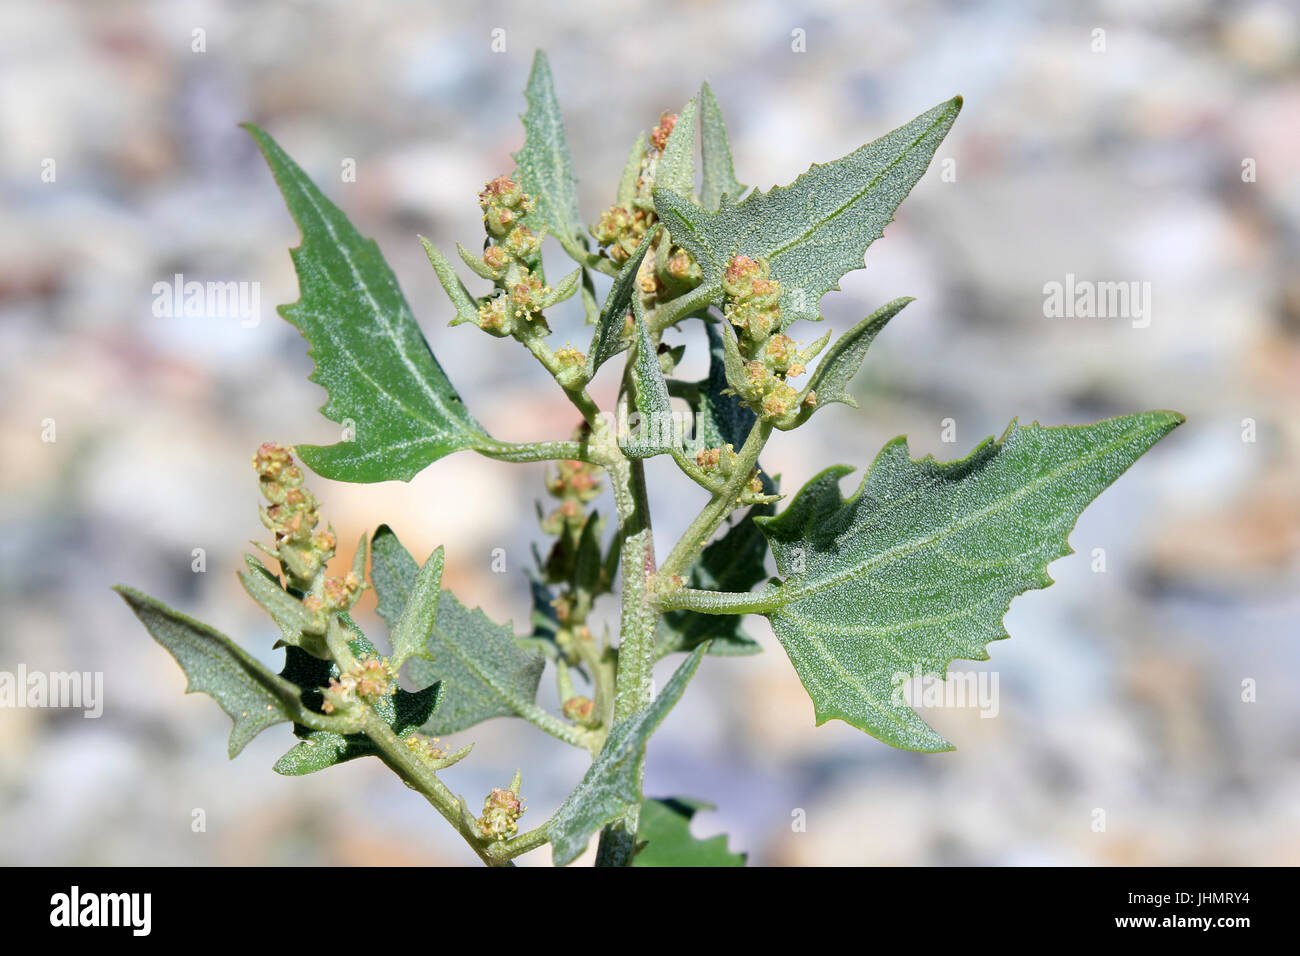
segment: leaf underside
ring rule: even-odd
[[[232,719],[233,725],[227,752],[232,759],[261,731],[279,722],[291,720],[297,709],[299,689],[274,674],[226,636],[132,588],[121,586],[115,588],[157,642],[173,656],[188,678],[187,693],[201,692],[211,696]]]
[[[280,313],[302,333],[316,366],[310,379],[326,388],[329,397],[321,410],[327,418],[344,425],[349,439],[330,446],[298,445],[297,450],[308,467],[328,478],[356,482],[408,480],[430,463],[450,453],[492,443],[468,411],[430,349],[391,271],[373,240],[364,238],[267,133],[249,124],[248,128],[267,160],[291,214],[302,231],[302,244],[290,251],[301,287],[299,301],[280,307]]]
[[[950,660],[987,660],[986,644],[1007,637],[1002,621],[1012,598],[1028,590],[1049,586],[1048,563],[1071,552],[1067,538],[1083,508],[1162,437],[1184,420],[1178,413],[1159,411],[1115,418],[1084,426],[1010,426],[1000,441],[987,440],[961,461],[911,460],[903,437],[886,444],[854,496],[845,501],[837,483],[851,469],[833,466],[809,482],[778,517],[756,519],[773,550],[784,583],[777,589],[780,605],[767,615],[814,703],[818,724],[837,717],[898,748],[931,752],[953,748],[902,701],[900,686],[916,673],[945,676]]]

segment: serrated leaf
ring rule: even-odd
[[[545,660],[543,654],[520,647],[510,626],[493,623],[481,609],[466,609],[451,591],[443,590],[437,604],[436,616],[426,642],[432,661],[416,657],[406,668],[412,680],[422,685],[440,681],[446,684],[444,700],[423,731],[436,736],[453,733],[492,717],[517,715],[532,709]],[[377,593],[380,615],[393,629],[416,584],[420,568],[389,527],[381,525],[372,538],[372,583]]]
[[[818,724],[837,717],[898,748],[931,752],[952,749],[895,692],[916,672],[945,676],[950,660],[987,660],[986,643],[1007,637],[1001,621],[1015,595],[1051,584],[1046,568],[1051,561],[1072,552],[1066,539],[1083,508],[1163,436],[1184,420],[1177,412],[1157,411],[1115,418],[1084,426],[1010,426],[1000,441],[986,440],[966,459],[941,464],[930,457],[913,462],[903,437],[886,444],[852,499],[842,499],[837,482],[850,469],[835,466],[810,481],[778,517],[756,519],[772,548],[784,583],[776,589],[768,615],[814,703]]]
[[[849,391],[849,385],[864,361],[867,352],[875,337],[893,317],[914,299],[910,297],[900,297],[885,305],[859,323],[835,341],[810,378],[804,394],[815,393],[816,405],[802,409],[795,423],[805,421],[817,409],[831,403],[842,403],[858,408],[858,404]]]
[[[728,851],[726,835],[720,835],[704,840],[694,837],[690,831],[690,825],[697,811],[714,809],[713,805],[688,798],[645,799],[641,806],[636,840],[644,845],[633,858],[633,867],[732,867],[745,865],[746,855]]]
[[[634,389],[633,400],[637,421],[630,421],[627,429],[620,428],[619,446],[625,455],[632,458],[646,458],[669,453],[680,444],[676,420],[673,415],[669,393],[659,362],[659,358],[649,334],[639,296],[633,296],[634,333],[636,344],[636,352],[632,365]]]
[[[233,758],[261,731],[277,723],[293,719],[299,708],[299,689],[277,676],[223,634],[132,588],[119,586],[115,588],[155,640],[173,656],[188,678],[187,693],[201,692],[210,695],[233,720],[228,748],[229,757]]]
[[[695,172],[694,161],[696,138],[696,99],[691,99],[682,109],[664,147],[662,155],[658,160],[655,167],[654,180],[656,185],[668,189],[681,196],[689,198],[693,193],[695,185]]]
[[[562,116],[555,93],[553,80],[546,55],[539,49],[535,55],[525,93],[528,109],[521,117],[525,130],[524,146],[513,157],[518,165],[514,177],[524,191],[536,199],[536,207],[525,222],[538,233],[543,227],[569,250],[578,247],[577,236],[580,226],[576,190],[576,180]]]
[[[731,202],[736,202],[746,188],[736,179],[729,141],[721,110],[707,82],[702,87],[699,95],[702,165],[701,205],[710,212],[720,209],[724,195]]]
[[[313,470],[328,478],[359,483],[411,478],[428,464],[454,451],[484,446],[491,441],[467,410],[433,354],[375,241],[363,237],[265,131],[246,125],[265,156],[292,215],[302,231],[302,244],[290,251],[301,287],[298,302],[280,307],[279,312],[303,334],[316,365],[310,379],[326,388],[329,398],[320,411],[332,421],[354,425],[351,439],[329,446],[297,445],[301,459]]]
[[[654,192],[656,211],[676,243],[694,255],[703,273],[703,286],[721,296],[721,277],[730,258],[740,254],[769,260],[772,276],[782,283],[781,307],[783,328],[799,318],[819,319],[818,302],[823,294],[839,288],[839,280],[849,272],[863,267],[863,254],[891,220],[896,209],[922,175],[961,108],[959,97],[938,105],[902,127],[840,159],[824,165],[815,165],[788,186],[753,192],[741,203],[724,205],[714,213],[692,203],[686,195],[659,187]]]
[[[633,299],[638,297],[637,274],[646,254],[657,234],[657,229],[651,229],[635,252],[623,265],[614,281],[600,313],[589,349],[586,362],[585,377],[589,381],[604,362],[627,347],[628,342],[625,336],[626,318],[632,307]]]
[[[706,648],[702,646],[696,649],[680,666],[647,708],[615,726],[581,782],[558,809],[550,822],[548,834],[553,845],[553,860],[556,865],[568,865],[584,851],[591,835],[641,801],[640,778],[645,746],[650,737],[681,696],[697,668]]]
[[[775,506],[769,503],[751,506],[740,520],[730,527],[724,535],[706,546],[691,567],[687,586],[696,589],[737,592],[748,591],[767,577],[765,565],[767,542],[753,518],[775,514]],[[761,652],[762,647],[742,630],[742,616],[706,614],[690,611],[669,611],[660,619],[658,656],[691,650],[705,642],[711,642],[709,653],[716,656],[744,656]]]

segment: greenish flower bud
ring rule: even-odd
[[[595,715],[595,707],[593,699],[583,696],[574,696],[566,700],[562,706],[562,711],[565,717],[577,724],[586,728],[593,728],[599,725],[600,721]]]
[[[526,810],[522,801],[513,789],[493,789],[485,800],[483,814],[478,821],[479,827],[485,837],[494,840],[505,840],[515,835],[518,830],[517,822]]]

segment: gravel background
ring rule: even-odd
[[[250,454],[261,441],[333,441],[301,338],[272,309],[297,295],[287,251],[298,235],[239,120],[263,124],[385,252],[452,379],[492,434],[517,440],[567,434],[572,417],[521,349],[445,323],[451,314],[414,235],[428,234],[442,247],[479,241],[477,188],[510,165],[532,50],[549,50],[590,221],[609,203],[630,141],[709,79],[728,117],[740,179],[765,188],[845,153],[959,91],[967,105],[932,168],[860,270],[821,303],[837,332],[897,294],[918,298],[876,343],[857,384],[863,408],[836,407],[773,442],[764,464],[791,489],[833,461],[865,467],[888,438],[906,432],[915,452],[955,458],[1015,417],[1055,424],[1168,406],[1190,419],[1083,516],[1052,588],[1016,600],[990,662],[953,667],[998,673],[997,718],[966,709],[927,712],[959,750],[939,757],[897,752],[838,722],[814,728],[810,703],[763,619],[750,619],[765,654],[708,662],[650,751],[647,790],[717,803],[697,824],[764,864],[1294,864],[1300,861],[1300,424],[1300,73],[1300,21],[1289,3],[697,3],[551,4],[70,2],[9,0],[0,9],[0,463],[0,669],[103,671],[106,705],[98,721],[69,710],[0,709],[0,863],[468,863],[473,859],[420,800],[371,760],[296,780],[269,771],[289,736],[277,727],[226,762],[227,719],[210,700],[183,696],[184,678],[107,588],[128,581],[221,628],[269,662],[275,633],[233,574],[259,528]],[[509,466],[461,455],[435,464],[409,485],[312,483],[344,543],[387,521],[416,553],[447,545],[447,585],[500,620],[527,621],[526,567],[542,466]],[[544,820],[583,771],[583,757],[524,725],[496,720],[452,740],[478,742],[473,757],[445,775],[456,791],[481,795],[522,766],[531,824]],[[152,287],[179,272],[189,279],[260,282],[262,320],[154,317]],[[1044,318],[1043,285],[1066,278],[1150,282],[1152,320]],[[658,461],[650,469],[661,558],[703,493]],[[559,309],[556,339],[586,340],[579,316]],[[506,548],[510,574],[490,573],[491,549]],[[193,548],[206,550],[206,572],[191,571]],[[686,373],[701,365],[694,329]]]

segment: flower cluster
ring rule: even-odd
[[[303,486],[303,473],[294,463],[291,452],[275,443],[266,443],[260,446],[253,459],[253,465],[259,477],[259,485],[267,504],[260,508],[261,520],[274,537],[274,551],[292,585],[302,591],[308,590],[328,560],[333,556],[337,542],[332,530],[318,532],[319,517],[318,504],[313,494]]]
[[[304,487],[301,469],[295,464],[290,450],[274,443],[264,443],[252,459],[262,493],[268,503],[260,508],[262,522],[274,536],[274,549],[265,549],[279,560],[290,591],[302,595],[301,602],[313,621],[311,633],[323,633],[330,616],[348,611],[355,605],[366,585],[356,570],[341,576],[326,576],[325,567],[336,551],[337,540],[332,528],[320,532],[318,503],[311,491]]]
[[[632,195],[624,201],[605,210],[590,230],[607,258],[620,266],[633,255],[658,220],[653,201],[656,169],[678,120],[677,114],[664,113],[651,134],[641,158]],[[642,290],[647,295],[676,295],[699,284],[702,278],[701,269],[690,254],[677,246],[666,245],[654,255],[654,270],[643,279]]]
[[[395,672],[387,658],[370,655],[356,660],[336,678],[331,678],[328,686],[322,692],[324,699],[320,709],[327,714],[348,710],[359,701],[368,703],[394,694],[397,688]]]
[[[724,479],[731,477],[739,464],[740,458],[732,444],[728,443],[717,447],[700,449],[695,456],[696,464],[707,474],[716,474]],[[756,467],[751,470],[747,487],[749,492],[756,495],[763,493],[763,485]]]
[[[745,402],[763,419],[777,421],[786,419],[800,404],[800,394],[788,381],[806,372],[805,363],[816,351],[801,352],[790,338],[779,330],[781,323],[781,284],[770,277],[769,265],[765,260],[739,255],[730,260],[723,276],[724,310],[726,318],[735,330],[743,362],[741,381],[731,383]],[[815,405],[815,393],[810,392],[801,400],[804,404]]]
[[[600,480],[603,469],[596,465],[576,460],[560,460],[546,479],[547,492],[560,501],[559,507],[542,521],[542,530],[549,535],[560,535],[566,531],[576,534],[580,533],[588,518],[584,507],[600,495]]]
[[[405,740],[405,746],[410,750],[428,761],[440,761],[447,757],[447,753],[440,745],[440,738],[432,738],[420,733],[416,732],[410,734]]]
[[[544,335],[548,330],[541,312],[556,301],[549,286],[540,277],[539,256],[542,238],[522,222],[535,207],[535,201],[510,176],[500,175],[486,184],[478,196],[489,242],[480,258],[471,264],[479,274],[492,280],[498,291],[479,306],[476,325],[497,337],[516,335],[531,324]]]
[[[485,800],[482,816],[478,819],[478,824],[485,838],[496,840],[505,840],[515,835],[518,830],[518,820],[526,810],[515,788],[505,789],[496,788],[492,790]]]

